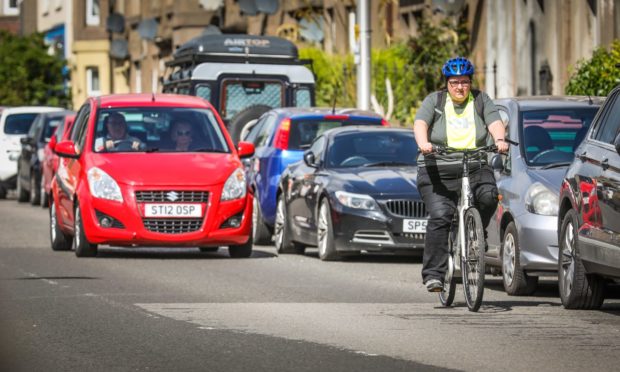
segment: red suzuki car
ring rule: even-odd
[[[220,246],[228,246],[230,257],[249,257],[252,251],[251,229],[252,197],[247,186],[246,177],[240,158],[253,155],[254,148],[251,143],[241,142],[235,148],[219,116],[209,103],[197,97],[170,95],[113,95],[88,99],[78,112],[68,140],[56,144],[55,151],[61,157],[58,169],[52,184],[52,199],[50,205],[50,231],[52,250],[67,250],[73,247],[78,257],[95,256],[99,244],[119,246],[193,246],[205,251],[215,250]]]
[[[67,115],[54,132],[44,150],[44,154],[42,164],[43,189],[41,195],[41,206],[44,208],[48,207],[49,203],[49,197],[51,190],[51,182],[58,168],[59,158],[54,150],[57,143],[67,139],[76,115],[72,114],[71,115]]]

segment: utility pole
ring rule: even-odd
[[[367,110],[370,108],[370,70],[371,72],[370,41],[371,34],[370,25],[370,0],[359,0],[358,3],[357,14],[359,22],[359,28],[360,32],[359,41],[359,60],[357,68],[357,108]]]

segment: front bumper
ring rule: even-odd
[[[92,197],[89,193],[84,193],[79,200],[84,226],[84,231],[89,242],[95,244],[104,244],[120,246],[178,246],[182,247],[234,245],[244,244],[251,236],[252,195],[248,193],[244,198],[230,201],[220,202],[220,192],[211,189],[202,191],[209,191],[209,201],[203,204],[203,217],[193,219],[177,218],[158,219],[148,219],[143,217],[144,211],[143,203],[136,201],[134,190],[123,190],[124,201],[121,203]],[[100,222],[103,215],[115,219],[111,227],[103,227]],[[240,219],[240,225],[233,227],[225,224],[233,218]],[[193,226],[187,230],[175,231],[168,226]],[[182,190],[182,187],[166,187],[170,190]],[[153,226],[164,226],[163,230],[158,228]]]
[[[519,242],[521,250],[520,259],[521,266],[527,271],[548,271],[557,272],[559,248],[557,238],[557,216],[544,216],[530,213],[526,213],[516,218]]]
[[[387,215],[382,212],[358,210],[344,207],[335,202],[332,208],[332,225],[334,229],[334,242],[336,250],[343,253],[356,253],[362,251],[388,253],[401,253],[422,252],[424,247],[425,233],[404,233],[403,228],[403,218]]]

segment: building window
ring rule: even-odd
[[[21,2],[21,0],[4,0],[4,14],[7,15],[18,15],[19,13],[19,6]]]
[[[86,24],[92,26],[96,26],[100,25],[100,0],[86,0]]]
[[[99,71],[98,67],[86,67],[86,88],[88,96],[97,96],[101,95],[100,84]]]
[[[135,78],[135,93],[142,93],[142,75],[140,62],[135,62],[134,64],[135,70],[134,68]]]

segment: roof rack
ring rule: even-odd
[[[195,65],[196,63],[207,62],[252,63],[283,64],[306,64],[307,61],[298,60],[298,51],[296,46],[288,40],[271,36],[260,36],[240,34],[222,34],[218,35],[203,35],[195,38],[180,46],[173,56],[173,60],[166,63],[168,67]]]

